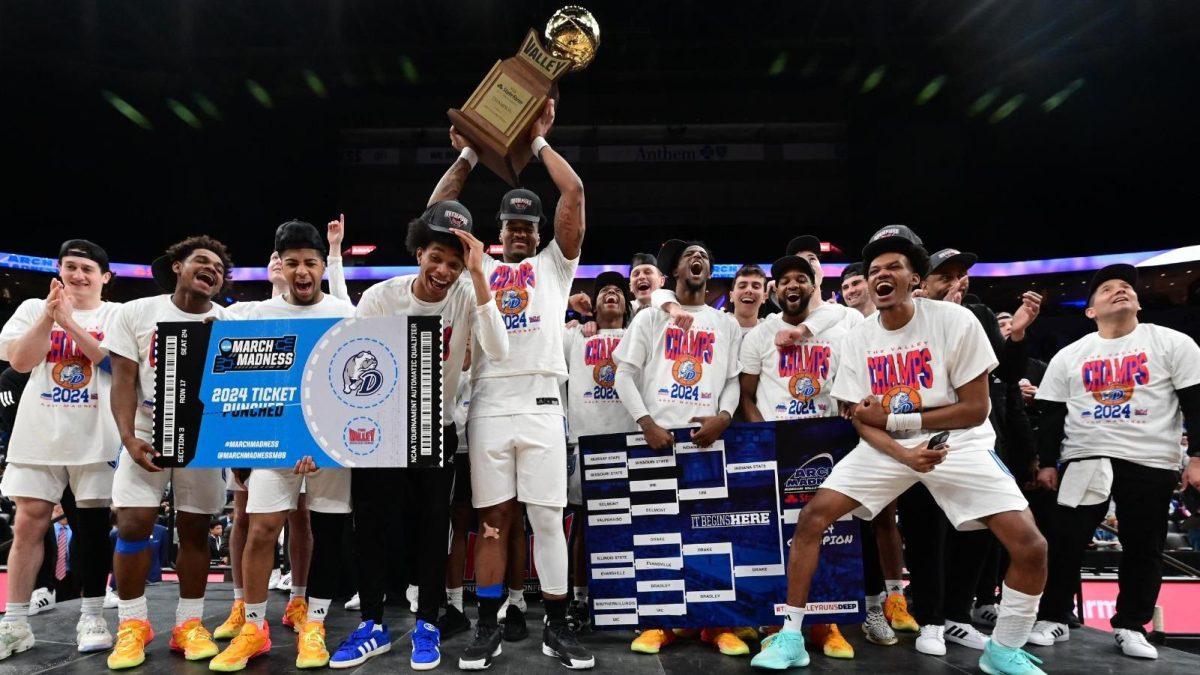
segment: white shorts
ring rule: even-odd
[[[468,421],[469,453],[471,472],[472,502],[475,508],[483,508],[502,503],[515,497],[524,503],[561,508],[567,504],[567,471],[565,419],[562,415],[548,413],[474,418]]]
[[[113,481],[112,504],[116,508],[137,507],[159,507],[168,484],[172,484],[174,495],[174,508],[178,511],[197,514],[216,514],[222,511],[226,502],[224,469],[196,468],[165,469],[160,472],[150,472],[138,465],[123,447]]]
[[[568,467],[567,500],[569,504],[576,505],[582,505],[583,501],[581,479],[581,468],[580,451],[577,445],[568,445]]]
[[[79,507],[84,508],[106,507],[111,503],[114,475],[114,468],[109,463],[101,462],[82,465],[48,465],[9,463],[0,482],[0,494],[9,497],[21,497],[38,499],[55,504],[60,502],[65,490],[69,486]]]
[[[323,468],[318,473],[305,476],[296,475],[291,469],[253,469],[248,480],[247,513],[274,513],[293,510],[297,508],[300,495],[306,491],[306,502],[309,510],[322,513],[346,514],[351,512],[351,474],[348,468]]]
[[[225,470],[225,486],[226,490],[231,491],[243,492],[247,490],[246,486],[239,480],[233,470]]]
[[[852,515],[869,521],[901,494],[918,481],[924,484],[952,524],[959,530],[977,530],[986,527],[978,519],[1006,511],[1022,511],[1028,506],[1015,481],[991,449],[962,449],[949,451],[945,460],[928,473],[919,473],[865,443],[861,443],[836,465],[821,487],[834,490],[861,503]]]

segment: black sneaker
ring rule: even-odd
[[[437,626],[441,634],[441,638],[444,640],[450,637],[470,630],[471,626],[471,622],[463,613],[453,606],[447,606],[445,613],[437,620]]]
[[[525,614],[517,606],[509,604],[503,623],[503,641],[514,642],[526,639],[529,634]]]
[[[497,625],[489,626],[481,622],[477,622],[473,640],[464,650],[459,660],[459,670],[484,670],[491,666],[493,658],[501,654],[502,649],[501,645],[502,637],[501,628]]]
[[[586,601],[582,602],[572,601],[569,606],[567,611],[566,620],[567,624],[574,633],[579,634],[591,627],[591,619],[588,605]]]
[[[543,645],[542,650],[545,655],[555,657],[566,667],[572,669],[589,669],[594,667],[595,659],[591,652],[580,644],[576,635],[564,621],[546,625],[543,632]]]

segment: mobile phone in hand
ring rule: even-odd
[[[947,442],[950,432],[948,431],[942,431],[934,436],[928,441],[927,448],[930,449],[936,449]]]

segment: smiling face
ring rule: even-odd
[[[652,292],[662,287],[664,281],[662,275],[656,266],[648,264],[641,264],[633,268],[630,273],[630,290],[639,302],[648,303]]]
[[[319,251],[311,248],[287,249],[281,255],[282,274],[289,290],[289,298],[293,305],[312,305],[320,299],[320,283],[325,271],[326,264]]]
[[[951,296],[961,303],[961,298],[966,292],[969,283],[968,278],[968,269],[962,262],[949,262],[939,266],[936,270],[931,272],[921,284],[929,298],[937,300],[944,300]],[[961,294],[951,295],[957,290],[961,290]]]
[[[888,252],[877,256],[870,262],[867,284],[873,304],[880,310],[885,310],[901,304],[910,298],[912,289],[920,284],[920,276],[912,269],[910,260],[900,252]]]
[[[419,268],[418,274],[424,287],[433,298],[432,302],[438,302],[445,298],[449,289],[459,278],[465,267],[462,251],[439,241],[432,241],[429,245],[417,250],[417,257]]]
[[[1136,315],[1141,309],[1136,290],[1127,282],[1121,279],[1109,279],[1101,284],[1092,295],[1091,304],[1085,311],[1086,316],[1091,319],[1099,321],[1108,320],[1121,320],[1131,314]]]
[[[224,286],[226,270],[221,258],[213,251],[201,247],[190,252],[185,259],[173,263],[172,268],[177,276],[177,283],[176,288],[182,288],[190,292],[206,296],[210,299],[216,296]]]
[[[111,279],[111,273],[101,271],[99,264],[88,258],[68,255],[61,258],[59,266],[59,275],[64,286],[71,295],[73,304],[81,307],[93,305],[99,302],[104,285]]]
[[[624,315],[628,310],[624,292],[618,286],[610,284],[602,288],[596,297],[596,307],[597,319],[602,322],[621,322]]]
[[[807,273],[799,270],[788,270],[776,282],[776,294],[782,310],[785,315],[793,317],[801,315],[807,307],[815,288]]]
[[[504,260],[511,263],[519,262],[535,254],[540,241],[537,224],[529,221],[512,219],[502,220],[500,235]]]
[[[677,280],[684,283],[689,290],[696,291],[703,289],[711,275],[711,263],[708,253],[703,246],[693,244],[687,247],[680,256],[675,267],[675,276]]]
[[[764,277],[752,274],[736,277],[730,296],[735,308],[735,312],[738,307],[748,314],[756,314],[766,299],[766,281]]]
[[[852,308],[857,309],[868,303],[869,299],[866,280],[863,275],[855,275],[846,278],[841,282],[841,289],[842,295],[847,305]]]

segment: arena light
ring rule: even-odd
[[[196,115],[181,102],[173,98],[167,98],[166,103],[168,107],[179,119],[192,128],[198,130],[202,128],[202,123]]]
[[[328,94],[327,88],[317,74],[311,70],[306,69],[301,72],[308,87],[314,94],[320,98],[326,98]]]
[[[777,76],[783,73],[786,68],[788,60],[788,53],[785,51],[778,54],[768,68],[768,75],[773,76]]]
[[[402,72],[406,81],[411,84],[416,84],[419,80],[419,75],[415,64],[411,58],[405,54],[400,57],[400,64]]]
[[[993,87],[976,99],[968,109],[968,117],[974,117],[981,113],[989,107],[999,95],[1001,91],[999,87]]]
[[[153,124],[133,106],[126,101],[109,90],[101,90],[102,97],[115,109],[121,114],[135,124],[145,130],[153,131]]]
[[[999,123],[1008,117],[1022,105],[1026,97],[1024,94],[1017,94],[1009,99],[992,113],[988,121],[993,124]]]
[[[377,246],[373,245],[352,245],[346,250],[346,255],[353,256],[364,256],[368,255],[376,250]]]
[[[1067,86],[1044,101],[1041,105],[1043,111],[1048,113],[1059,107],[1070,96],[1076,91],[1083,86],[1085,80],[1081,78],[1071,81]]]
[[[220,110],[213,101],[203,94],[199,92],[193,92],[192,97],[193,101],[205,115],[214,120],[220,121],[224,118]]]
[[[249,78],[244,81],[248,91],[262,106],[269,109],[273,108],[273,102],[269,94],[264,87],[254,80]]]
[[[946,81],[947,77],[944,75],[939,75],[933,79],[923,87],[914,100],[914,105],[921,106],[925,104],[939,93]]]
[[[864,80],[859,93],[865,94],[868,93],[878,87],[887,71],[887,65],[880,65],[868,74]]]

